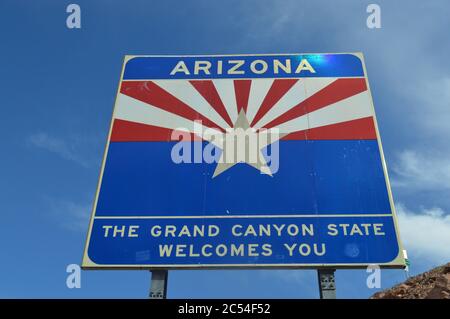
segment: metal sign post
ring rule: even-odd
[[[149,298],[152,299],[166,299],[167,293],[167,292],[168,270],[152,270],[151,273],[151,284]]]
[[[320,299],[336,299],[336,294],[335,275],[335,269],[319,269],[317,270],[318,276],[319,287],[320,295]]]

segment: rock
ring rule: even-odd
[[[445,265],[441,266],[419,275],[409,278],[403,283],[397,285],[387,290],[379,292],[370,297],[372,299],[450,299],[450,262]]]
[[[434,287],[434,288],[427,292],[426,296],[425,294],[425,299],[443,299],[442,289],[441,289],[438,287]]]

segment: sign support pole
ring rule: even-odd
[[[336,299],[336,295],[335,274],[335,269],[326,268],[324,269],[317,269],[319,286],[320,295],[320,299]]]
[[[149,298],[152,299],[166,299],[167,292],[168,270],[151,270],[151,284]]]

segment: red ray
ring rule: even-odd
[[[364,78],[345,78],[343,79],[339,79],[333,82],[321,90],[317,92],[275,119],[263,126],[266,128],[274,127],[280,124],[321,108],[352,96],[367,90],[366,83]]]
[[[149,141],[172,141],[171,137],[174,130],[166,128],[127,121],[125,120],[115,119],[113,125],[110,141],[113,142]],[[187,133],[190,134],[191,141],[197,141],[202,140],[198,136],[192,133]]]
[[[203,125],[213,128],[217,128],[224,132],[223,128],[222,128],[178,99],[151,81],[126,81],[122,82],[121,93],[164,110],[183,117],[192,121],[197,120],[201,120]]]
[[[197,80],[193,81],[190,81],[191,84],[203,97],[217,112],[227,123],[231,127],[233,127],[233,124],[219,95],[212,81],[210,80]]]
[[[304,130],[291,133],[282,138],[282,140],[306,140],[304,139],[313,140],[360,140],[377,139],[374,123],[372,117],[367,117],[365,118],[319,127],[307,130]]]
[[[244,109],[244,112],[248,111],[247,110],[249,97],[251,82],[251,80],[234,80],[234,85],[236,98],[237,108],[238,115],[241,109]]]
[[[274,106],[291,88],[299,79],[282,79],[280,80],[274,80],[274,81],[257,112],[251,124],[253,126]]]

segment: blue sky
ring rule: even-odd
[[[341,1],[336,8],[336,1],[135,1],[75,1],[81,8],[82,29],[72,30],[65,26],[67,1],[36,1],[2,0],[0,4],[0,76],[1,97],[0,138],[2,144],[0,178],[0,240],[1,246],[0,297],[126,297],[145,298],[148,293],[150,274],[145,271],[83,271],[81,289],[68,289],[65,285],[67,264],[80,263],[93,199],[124,54],[217,54],[248,53],[333,52],[360,51],[364,53],[400,223],[400,232],[412,263],[411,274],[418,273],[450,260],[450,148],[448,144],[450,133],[450,43],[448,39],[450,4],[446,1],[375,1],[381,8],[382,29],[366,28],[366,8],[370,1]],[[169,298],[231,298],[235,297],[274,298],[318,298],[316,273],[312,271],[170,271]],[[365,270],[353,271],[337,271],[338,298],[365,298],[377,291],[366,288]],[[382,271],[382,289],[406,279],[403,270]]]

